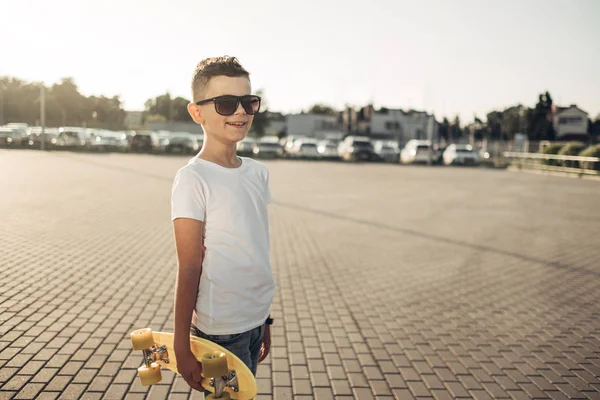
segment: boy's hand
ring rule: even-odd
[[[201,384],[202,378],[202,365],[196,358],[192,352],[189,349],[188,351],[178,352],[176,354],[178,371],[191,388],[203,392],[206,391]]]
[[[260,353],[258,363],[262,362],[268,355],[270,351],[271,343],[270,329],[270,325],[266,324]]]

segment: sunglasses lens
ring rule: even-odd
[[[241,103],[243,107],[247,114],[252,115],[258,112],[260,108],[260,99],[256,96],[244,96]]]
[[[219,114],[226,115],[230,115],[234,114],[237,108],[237,98],[225,96],[220,98],[215,101],[215,106],[216,110]]]

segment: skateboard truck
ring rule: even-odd
[[[165,345],[158,347],[154,345],[149,349],[143,349],[143,356],[146,367],[150,367],[152,363],[157,361],[161,361],[167,364],[170,362],[167,349]]]
[[[228,387],[233,391],[237,393],[239,390],[236,372],[231,370],[228,374],[219,378],[210,378],[210,386],[215,388],[214,398],[219,398],[223,393],[225,388]]]

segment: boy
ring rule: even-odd
[[[189,333],[215,342],[233,352],[256,374],[257,365],[268,355],[270,348],[270,307],[276,290],[269,259],[269,230],[267,207],[271,200],[267,168],[260,162],[236,155],[236,143],[245,137],[260,106],[260,97],[252,95],[249,74],[234,57],[216,57],[203,60],[196,66],[192,82],[193,101],[188,106],[188,111],[194,121],[202,126],[205,134],[202,150],[176,173],[172,190],[172,216],[178,261],[178,272],[175,300],[174,343],[179,371],[190,387],[201,391],[201,366],[190,350]]]

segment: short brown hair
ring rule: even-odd
[[[218,76],[239,77],[249,77],[249,72],[245,70],[239,62],[236,57],[224,56],[219,57],[213,57],[202,60],[195,68],[191,84],[193,101],[197,101],[201,100],[203,90],[206,88],[211,78]]]

